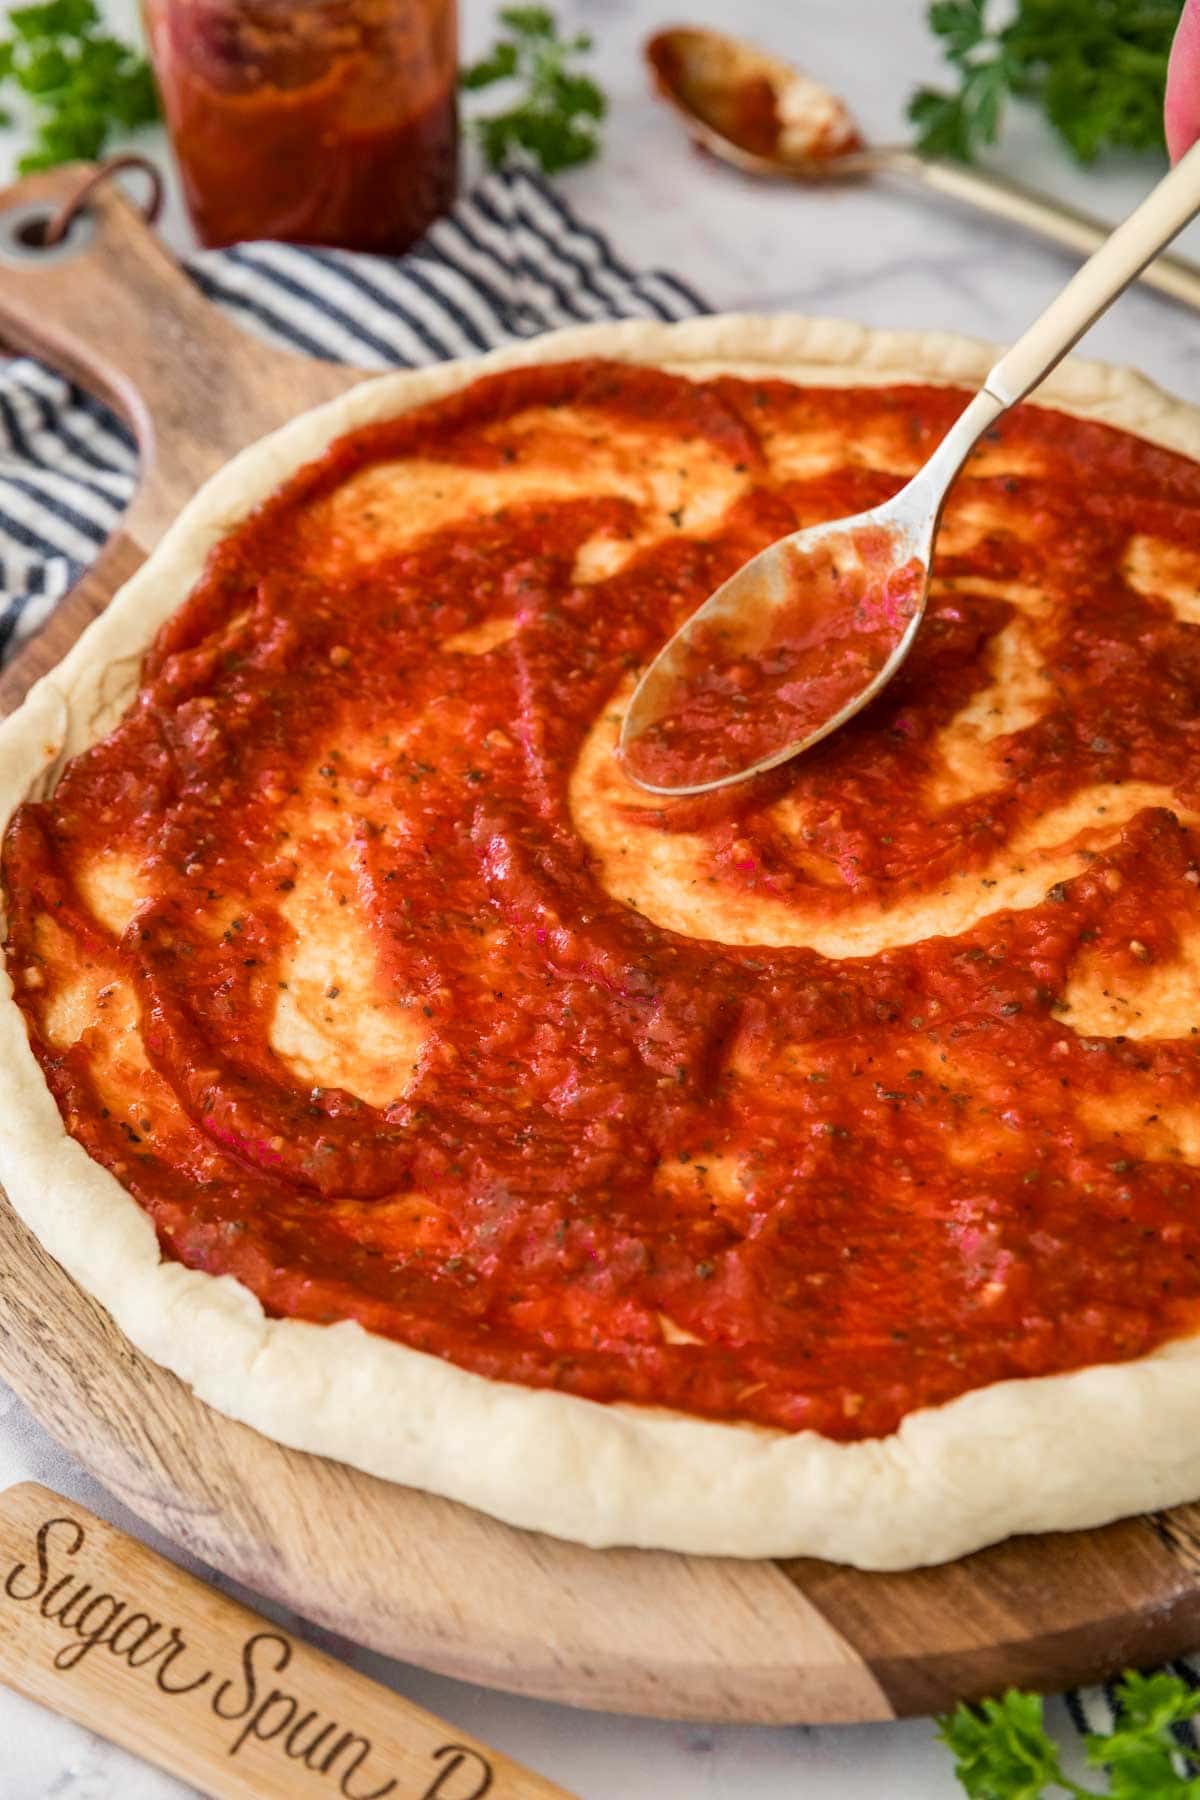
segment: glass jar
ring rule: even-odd
[[[403,251],[452,202],[457,176],[456,0],[144,0],[147,32],[170,135],[197,234],[209,246],[262,237],[380,252]]]

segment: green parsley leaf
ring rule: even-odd
[[[491,54],[462,71],[461,84],[464,89],[473,90],[487,86],[497,81],[514,77],[518,68],[518,55],[517,46],[510,42],[500,42],[495,45]]]
[[[1147,1677],[1129,1671],[1117,1687],[1115,1728],[1109,1734],[1092,1734],[1085,1740],[1088,1766],[1108,1772],[1109,1784],[1105,1791],[1082,1787],[1063,1773],[1057,1748],[1045,1730],[1040,1696],[1013,1690],[975,1706],[962,1705],[939,1721],[939,1735],[954,1755],[957,1775],[970,1800],[1039,1800],[1055,1791],[1079,1800],[1098,1800],[1102,1791],[1109,1800],[1200,1800],[1200,1754],[1176,1736],[1176,1729],[1200,1714],[1200,1693],[1178,1677],[1161,1673]]]
[[[928,12],[928,22],[934,33],[943,39],[944,53],[951,62],[960,62],[986,38],[985,13],[986,0],[933,0]]]
[[[950,95],[926,88],[917,91],[911,98],[908,109],[908,118],[917,126],[917,137],[920,147],[929,154],[969,161],[972,151],[965,108],[960,95]]]
[[[923,87],[911,96],[908,109],[920,149],[968,161],[999,137],[1007,98],[1014,95],[1037,103],[1062,140],[1081,163],[1113,148],[1163,149],[1162,112],[1168,54],[1183,0],[1016,0],[1015,8],[987,0],[933,0],[926,17],[958,82],[951,90]]]
[[[557,34],[557,26],[553,13],[548,9],[535,6],[502,8],[498,14],[499,22],[519,36],[534,38],[554,38]]]
[[[956,1772],[970,1800],[1041,1800],[1049,1785],[1065,1786],[1057,1749],[1043,1727],[1043,1703],[1039,1696],[1010,1690],[1002,1698],[985,1700],[979,1707],[959,1706],[953,1714],[939,1721],[939,1735],[955,1756]]]
[[[486,56],[464,69],[460,78],[463,89],[473,92],[505,80],[524,85],[523,94],[506,110],[473,119],[471,126],[490,166],[497,167],[514,151],[523,150],[535,159],[544,172],[552,174],[592,159],[601,147],[598,126],[607,112],[607,100],[596,82],[570,66],[573,58],[588,53],[593,43],[585,33],[564,39],[550,10],[535,6],[502,7],[497,20],[512,36],[498,39]]]
[[[27,115],[32,112],[33,146],[18,161],[22,173],[52,167],[66,161],[94,159],[104,151],[115,131],[129,132],[158,118],[158,101],[150,67],[137,50],[104,31],[95,0],[50,0],[45,4],[21,6],[7,14],[12,37],[0,42],[0,88],[6,84],[24,96]]]
[[[49,4],[29,5],[11,10],[8,21],[18,37],[30,42],[59,38],[78,38],[92,31],[99,24],[99,12],[93,0],[50,0]]]
[[[1087,1740],[1088,1764],[1110,1770],[1110,1793],[1114,1800],[1142,1800],[1146,1795],[1158,1800],[1200,1800],[1200,1779],[1180,1769],[1183,1751],[1171,1728],[1192,1718],[1200,1709],[1200,1694],[1188,1689],[1178,1678],[1161,1673],[1147,1677],[1131,1672],[1125,1676],[1118,1693],[1119,1711],[1114,1731],[1106,1735],[1092,1734]]]

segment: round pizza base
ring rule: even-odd
[[[204,1401],[283,1443],[473,1506],[507,1522],[594,1546],[625,1545],[740,1557],[815,1556],[875,1570],[947,1560],[1017,1532],[1073,1529],[1190,1499],[1200,1490],[1200,1343],[1180,1339],[1137,1361],[994,1385],[908,1416],[890,1438],[847,1443],[616,1405],[489,1380],[346,1323],[329,1327],[269,1317],[243,1285],[162,1259],[152,1226],[130,1195],[68,1135],[33,1055],[7,972],[0,971],[0,1179],[20,1217],[140,1349],[187,1381]],[[736,316],[660,326],[639,322],[561,332],[475,360],[370,380],[246,449],[199,491],[144,566],[0,731],[0,832],[22,800],[49,792],[64,761],[108,733],[135,692],[143,649],[199,578],[212,544],[296,469],[345,432],[439,397],[499,368],[592,355],[653,364],[693,377],[727,373],[857,385],[912,381],[977,385],[992,361],[988,346],[950,335],[874,332],[842,322]],[[1038,393],[1045,402],[1200,458],[1200,414],[1128,371],[1082,362],[1065,365]]]

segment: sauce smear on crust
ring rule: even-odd
[[[4,840],[8,972],[67,1129],[146,1209],[167,1257],[245,1282],[272,1315],[363,1326],[496,1379],[846,1439],[889,1433],[907,1413],[989,1383],[1139,1356],[1196,1327],[1200,1308],[1200,628],[1200,467],[1126,434],[1029,406],[1004,420],[954,486],[939,539],[929,610],[906,668],[873,706],[795,765],[705,802],[656,802],[624,780],[614,752],[636,671],[715,587],[781,533],[880,503],[926,458],[967,398],[948,388],[815,389],[585,362],[514,370],[336,443],[215,548],[203,578],[148,652],[137,697],[113,733],[68,765],[52,797],[20,808]]]

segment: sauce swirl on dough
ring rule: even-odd
[[[881,502],[925,459],[967,397],[927,386],[820,390],[583,362],[515,370],[338,442],[214,549],[206,574],[148,652],[138,695],[114,733],[69,764],[52,798],[23,806],[6,836],[7,964],[65,1126],[150,1214],[167,1257],[245,1282],[272,1315],[347,1320],[503,1381],[848,1439],[890,1433],[905,1414],[991,1382],[1138,1356],[1196,1326],[1200,1304],[1200,867],[1200,467],[1118,431],[1028,406],[1003,422],[955,484],[939,540],[929,610],[909,663],[876,704],[800,762],[707,802],[658,803],[626,782],[613,754],[621,711],[640,666],[710,591],[780,533]]]

